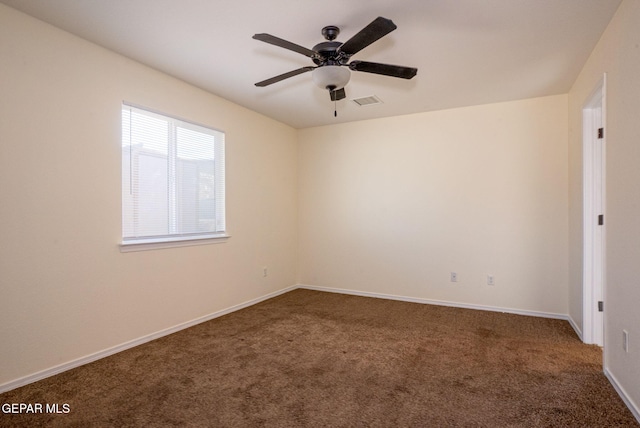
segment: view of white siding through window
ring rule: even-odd
[[[122,195],[123,243],[147,240],[173,240],[181,237],[185,239],[214,236],[225,231],[224,210],[224,133],[124,104],[122,111]]]

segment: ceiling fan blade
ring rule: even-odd
[[[344,88],[341,88],[336,90],[330,91],[331,102],[332,101],[338,101],[343,99],[346,98],[346,93]]]
[[[293,51],[312,58],[317,57],[318,53],[314,51],[301,46],[283,39],[279,38],[269,34],[263,33],[259,33],[261,34],[256,34],[251,38],[261,41]]]
[[[317,67],[311,66],[307,66],[273,77],[257,83],[255,83],[255,86],[264,87],[291,77],[310,71]]]
[[[378,63],[362,61],[356,61],[349,63],[350,70],[372,73],[394,77],[408,79],[413,78],[417,73],[417,68]]]
[[[378,17],[346,42],[339,47],[340,51],[350,56],[358,52],[379,39],[397,28],[397,26],[389,19]]]

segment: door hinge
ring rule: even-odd
[[[598,310],[599,312],[603,312],[603,301],[598,301]]]
[[[598,215],[598,225],[603,225],[604,223],[604,215],[602,214],[600,215]]]
[[[604,137],[604,128],[599,128],[598,131],[598,139],[603,139]]]

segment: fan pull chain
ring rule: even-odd
[[[337,117],[337,97],[334,97],[334,117]]]

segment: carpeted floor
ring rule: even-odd
[[[556,320],[343,295],[306,290],[296,290],[279,297],[1,395],[0,403],[35,403],[68,405],[69,413],[17,415],[0,413],[0,426],[34,427],[38,426],[105,427],[113,426],[298,427],[629,427],[640,426],[602,373],[601,349],[581,343],[567,322]]]

